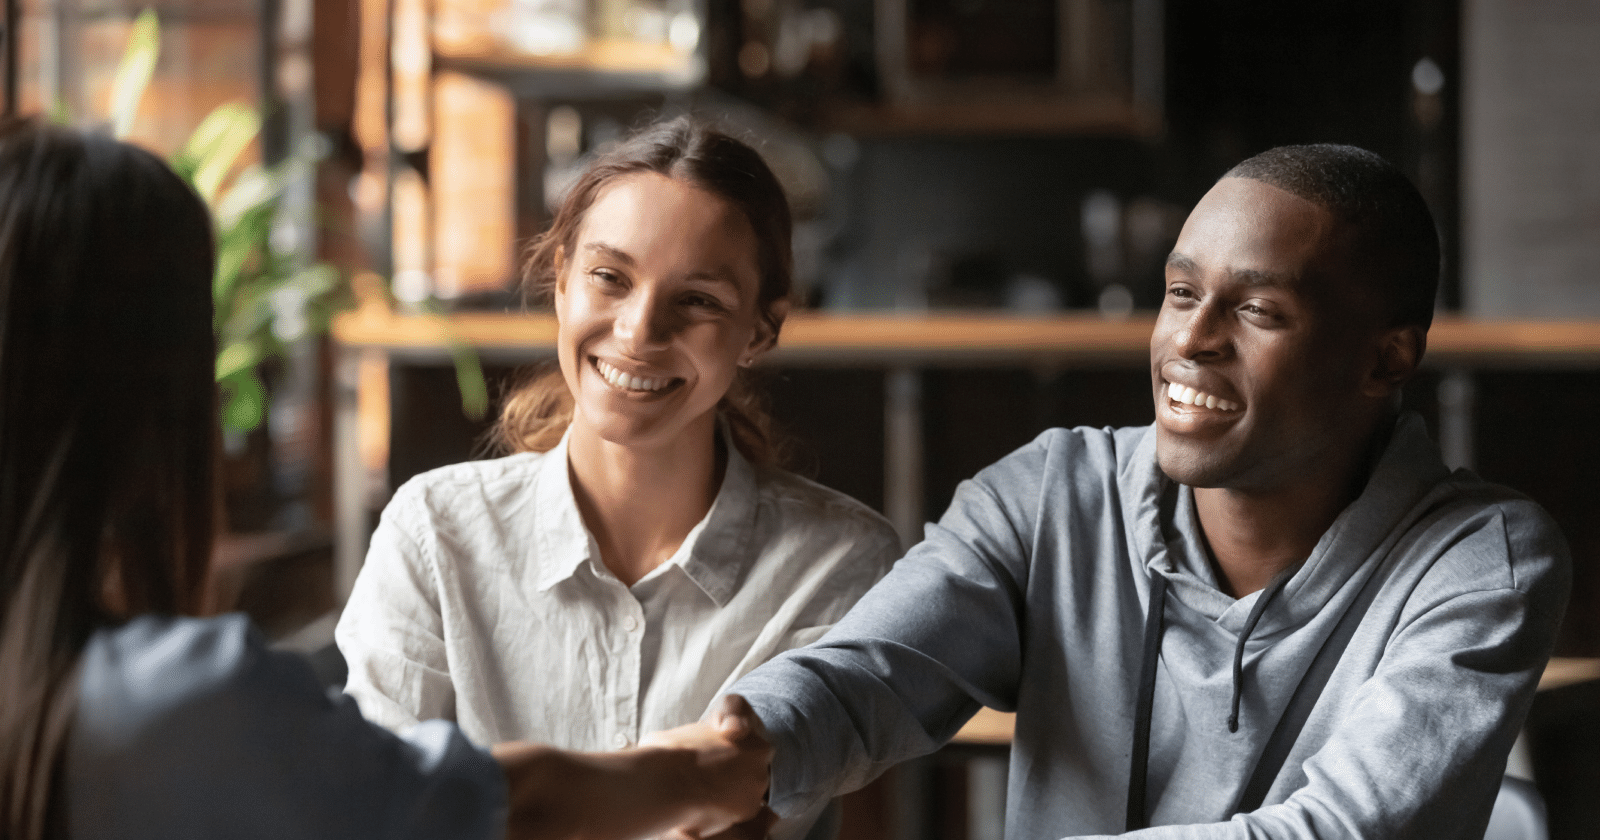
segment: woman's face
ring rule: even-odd
[[[759,273],[755,232],[741,212],[717,196],[661,174],[646,172],[619,177],[602,188],[581,222],[571,250],[558,255],[555,309],[559,324],[558,355],[563,375],[575,401],[574,423],[612,443],[636,447],[668,446],[714,433],[715,407],[728,389],[738,368],[771,346],[774,337],[758,312]]]

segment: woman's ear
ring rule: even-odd
[[[1383,330],[1377,337],[1378,346],[1375,360],[1362,389],[1368,396],[1385,397],[1395,393],[1415,372],[1419,365],[1426,346],[1426,332],[1421,326],[1410,325]]]
[[[779,331],[790,310],[790,300],[785,297],[777,300],[768,305],[765,313],[757,319],[756,329],[749,346],[739,361],[740,366],[748,367],[777,344]]]

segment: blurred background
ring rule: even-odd
[[[315,652],[330,684],[343,679],[326,641],[373,521],[392,489],[419,471],[482,454],[482,435],[519,367],[553,356],[550,319],[525,307],[517,292],[519,254],[594,152],[643,121],[684,111],[710,117],[752,141],[781,175],[795,211],[800,313],[764,374],[776,417],[795,442],[797,469],[885,511],[909,541],[946,506],[957,482],[1053,425],[1142,425],[1152,419],[1145,348],[1166,254],[1193,202],[1234,162],[1276,144],[1327,141],[1360,144],[1400,164],[1418,184],[1439,221],[1446,255],[1434,360],[1405,398],[1429,420],[1450,461],[1528,493],[1556,515],[1574,547],[1574,588],[1557,655],[1600,657],[1600,449],[1592,435],[1600,405],[1600,4],[1570,0],[733,0],[207,0],[158,2],[6,0],[3,43],[5,108],[94,125],[112,120],[115,80],[146,7],[159,18],[158,61],[126,134],[164,154],[180,154],[219,104],[254,108],[238,165],[270,174],[272,186],[240,213],[241,264],[266,279],[218,321],[226,358],[222,508],[228,525],[216,558],[214,608],[247,610],[284,644]],[[953,748],[851,798],[844,837],[997,837],[1004,783],[1004,741]],[[1546,792],[1554,837],[1600,837],[1600,683],[1590,680],[1541,691],[1518,762]],[[242,175],[220,176],[217,205],[245,202]]]

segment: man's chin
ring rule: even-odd
[[[1213,452],[1193,452],[1181,451],[1192,447],[1164,444],[1158,439],[1156,458],[1158,469],[1168,478],[1177,483],[1196,488],[1223,487],[1230,472],[1226,463]]]

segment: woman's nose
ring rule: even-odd
[[[665,300],[642,289],[627,297],[615,319],[614,332],[626,349],[642,351],[659,348],[668,342],[671,332],[671,314]]]

